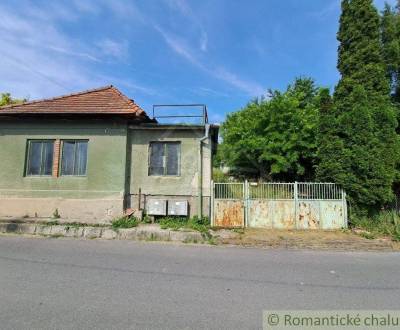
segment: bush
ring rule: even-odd
[[[225,173],[219,168],[213,168],[213,180],[214,182],[223,183],[228,182],[230,181],[229,176],[229,175]]]
[[[121,228],[130,228],[138,226],[138,219],[134,217],[122,216],[122,217],[115,219],[112,222],[112,228],[116,229]]]
[[[377,214],[371,217],[365,216],[353,216],[350,222],[351,226],[363,229],[369,231],[372,235],[381,236],[389,236],[396,241],[400,241],[400,218],[398,214],[394,211],[382,211]]]

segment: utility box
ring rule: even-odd
[[[188,201],[186,200],[168,200],[168,215],[175,216],[188,216]]]
[[[149,215],[156,215],[165,216],[167,213],[167,202],[166,200],[156,199],[148,199],[146,205],[146,213]]]

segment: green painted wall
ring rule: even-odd
[[[192,216],[196,214],[198,201],[196,196],[198,196],[199,154],[199,139],[205,135],[204,128],[193,128],[189,127],[185,129],[146,128],[131,129],[131,173],[130,184],[131,204],[135,209],[138,205],[138,201],[139,187],[141,190],[141,207],[145,206],[145,198],[151,198],[151,196],[164,199],[185,199],[189,201]],[[154,141],[177,141],[181,142],[181,171],[179,176],[152,176],[148,175],[149,144]],[[207,139],[203,145],[203,195],[206,202],[203,201],[203,206],[204,214],[208,214],[208,200],[210,196],[210,185],[212,169],[211,162],[211,140]]]
[[[96,121],[86,122],[80,122],[62,121],[41,123],[37,121],[28,121],[24,124],[22,118],[16,122],[0,122],[0,196],[37,197],[89,198],[100,198],[110,196],[122,196],[125,183],[125,174],[127,130],[127,124]],[[89,139],[87,173],[87,177],[29,177],[24,175],[27,139]]]
[[[153,196],[170,199],[185,199],[189,202],[192,215],[196,214],[198,199],[199,155],[199,140],[204,134],[204,128],[187,127],[182,129],[137,127],[129,128],[125,122],[102,121],[30,120],[19,119],[18,121],[0,121],[0,216],[32,216],[36,214],[40,217],[49,217],[56,208],[60,210],[61,215],[70,220],[89,222],[109,221],[123,212],[125,194],[127,195],[125,207],[137,208],[139,203],[138,193],[140,187],[143,199],[140,206],[145,207],[145,196]],[[30,177],[25,175],[27,143],[29,139],[89,139],[88,152],[87,177]],[[153,141],[181,141],[181,174],[175,177],[148,175],[148,160],[149,144]],[[211,175],[211,140],[207,139],[203,145],[203,212],[208,215]]]

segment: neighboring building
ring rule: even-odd
[[[63,221],[106,222],[122,214],[128,209],[145,210],[150,206],[163,214],[164,200],[171,209],[175,204],[182,207],[187,201],[189,215],[209,215],[212,165],[212,158],[218,139],[218,127],[206,123],[202,125],[163,125],[152,119],[136,104],[112,86],[74,94],[0,108],[0,217],[50,217],[57,211]]]

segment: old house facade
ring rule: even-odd
[[[138,105],[112,86],[106,87],[69,95],[0,108],[0,217],[18,217],[47,218],[59,213],[61,221],[79,221],[89,223],[107,222],[124,213],[127,209],[142,210],[149,213],[171,215],[177,212],[186,212],[188,216],[210,214],[212,159],[218,139],[218,127],[207,123],[199,125],[163,125],[148,116]]]

